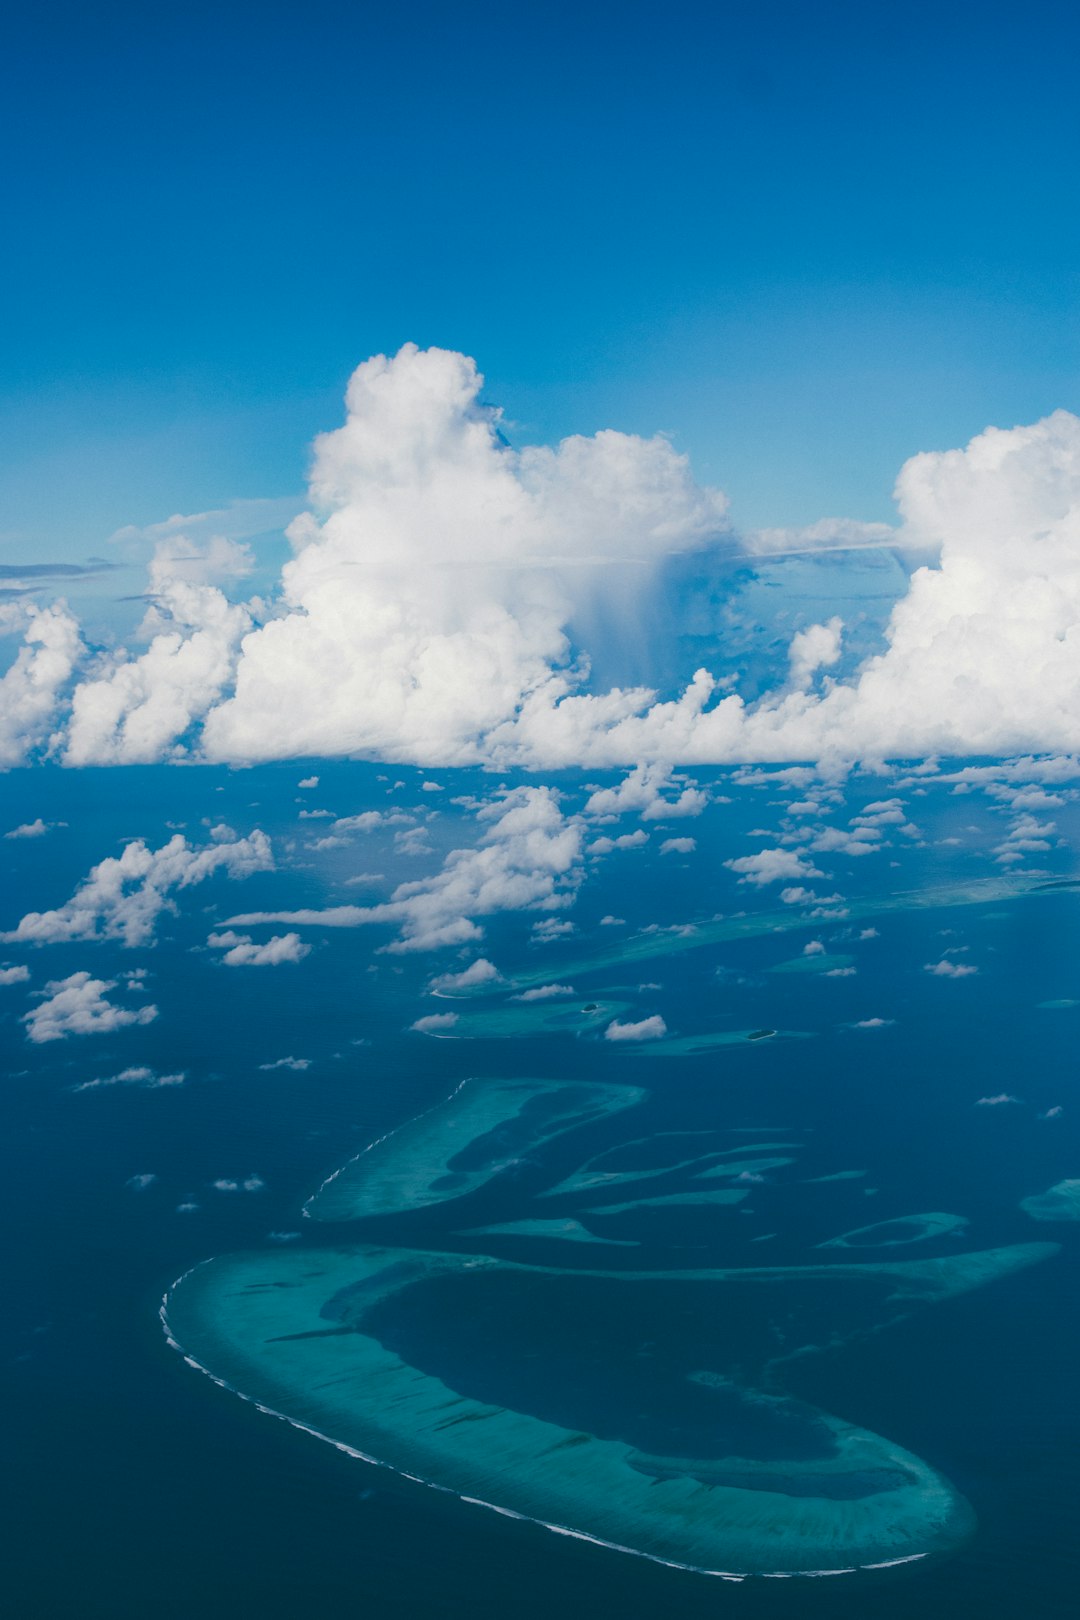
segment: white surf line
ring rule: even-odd
[[[741,1582],[752,1579],[820,1578],[894,1567],[919,1561],[929,1556],[924,1552],[881,1562],[835,1569],[741,1572],[714,1570],[693,1566],[600,1538],[578,1529],[541,1520],[479,1498],[462,1495],[439,1483],[408,1472],[323,1433],[312,1426],[267,1406],[232,1385],[191,1356],[173,1334],[168,1318],[168,1303],[171,1295],[193,1272],[212,1262],[205,1260],[181,1275],[164,1294],[158,1311],[167,1344],[181,1355],[186,1364],[210,1379],[214,1384],[249,1404],[261,1413],[279,1420],[354,1459],[388,1471],[400,1477],[508,1518],[536,1525],[550,1532],[586,1542],[610,1550],[642,1558],[662,1566],[732,1582]]]
[[[354,1164],[375,1148],[391,1138],[409,1125],[415,1123],[451,1101],[475,1077],[467,1076],[455,1087],[451,1093],[420,1113],[401,1122],[371,1142],[331,1173],[305,1202],[301,1209],[301,1217],[311,1219],[310,1206],[328,1186]],[[184,1279],[180,1278],[174,1286]]]

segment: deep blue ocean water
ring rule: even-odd
[[[17,773],[3,782],[5,827],[41,816],[69,823],[43,839],[0,843],[6,928],[27,910],[62,903],[93,863],[134,835],[160,844],[178,822],[196,842],[216,820],[273,836],[280,869],[239,882],[217,879],[183,893],[152,949],[90,943],[0,951],[31,968],[34,987],[88,967],[104,978],[141,966],[160,1017],[147,1027],[33,1047],[23,1038],[26,986],[3,988],[2,1191],[8,1235],[2,1362],[10,1440],[6,1609],[19,1617],[299,1616],[323,1611],[385,1616],[679,1616],[989,1617],[1072,1615],[1078,1571],[1077,1224],[1033,1222],[1018,1201],[1080,1171],[1080,1007],[1039,1007],[1080,997],[1080,893],[1062,890],[991,905],[887,912],[867,942],[841,920],[823,921],[813,934],[857,959],[853,977],[770,972],[813,935],[753,938],[574,980],[582,992],[624,989],[642,1015],[660,1011],[673,1033],[768,1026],[808,1035],[669,1060],[566,1034],[518,1041],[433,1040],[409,1033],[431,971],[459,965],[453,955],[379,956],[387,929],[312,932],[317,948],[297,966],[227,971],[204,945],[208,932],[234,911],[362,901],[437,865],[439,852],[475,838],[475,827],[446,804],[453,792],[489,792],[498,779],[446,772],[428,860],[394,853],[391,830],[325,854],[306,847],[321,823],[297,821],[299,802],[347,815],[386,801],[385,771],[342,764],[317,766],[319,790],[297,795],[298,768]],[[605,1235],[643,1239],[635,1267],[808,1264],[818,1243],[862,1225],[935,1210],[965,1217],[966,1236],[874,1252],[883,1261],[1048,1239],[1062,1245],[1056,1258],[806,1362],[791,1382],[796,1396],[893,1439],[939,1468],[976,1507],[977,1536],[951,1559],[871,1576],[727,1585],[586,1545],[483,1511],[354,1461],[264,1416],[192,1372],[164,1343],[155,1313],[165,1287],[197,1260],[301,1230],[300,1206],[324,1177],[368,1142],[446,1095],[466,1075],[629,1079],[651,1090],[643,1115],[653,1131],[784,1132],[807,1147],[732,1211],[651,1210],[648,1219],[610,1216]],[[508,972],[579,959],[611,938],[598,919],[614,911],[638,927],[776,904],[737,885],[721,861],[771,841],[745,835],[776,823],[771,792],[725,784],[732,802],[664,831],[699,839],[691,858],[618,853],[593,868],[573,910],[578,936],[549,946],[528,945],[529,916],[491,918],[482,950]],[[1006,824],[986,798],[940,787],[907,805],[927,834],[861,860],[820,857],[847,896],[983,877]],[[601,1324],[613,1347],[642,1341],[662,1307],[640,1282]],[[188,1074],[182,1087],[71,1089],[135,1063]],[[631,1134],[624,1119],[590,1126],[567,1148],[567,1169]],[[503,1186],[478,1206],[488,1220],[514,1219],[520,1189]],[[956,981],[924,972],[947,949],[980,971]],[[406,803],[426,807],[416,771],[389,771]],[[544,1398],[565,1403],[565,1371],[551,1348]],[[841,821],[859,801],[889,797],[887,782],[853,783]],[[545,1265],[584,1265],[561,1244],[532,1240]],[[707,1337],[711,1322],[693,1310],[665,1334]],[[1065,876],[1075,858],[1067,844],[1031,858]],[[216,1192],[212,1183],[256,1175],[266,1184],[256,1192]],[[531,1301],[507,1316],[508,1340],[527,1332]],[[1077,815],[1070,804],[1054,813],[1061,835],[1076,839]],[[307,1070],[259,1069],[287,1055],[312,1060]],[[521,1240],[491,1240],[489,1251],[523,1259]],[[356,871],[384,874],[369,890],[344,886]],[[865,1177],[808,1186],[807,1179],[849,1169]],[[754,1341],[750,1314],[722,1330]],[[636,1394],[622,1385],[604,1396],[625,1406]],[[850,1027],[870,1016],[895,1021],[877,1030]],[[461,1355],[467,1332],[437,1352]]]

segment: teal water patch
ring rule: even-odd
[[[698,1179],[741,1178],[763,1177],[776,1170],[786,1168],[795,1162],[791,1157],[780,1155],[768,1155],[764,1156],[741,1158],[713,1165],[698,1172]]]
[[[964,1217],[942,1212],[933,1212],[896,1218],[856,1228],[818,1244],[818,1248],[896,1247],[929,1240],[964,1231],[969,1223]]]
[[[704,1055],[723,1048],[747,1046],[774,1039],[798,1040],[811,1038],[809,1033],[765,1028],[748,1029],[708,1032],[638,1043],[625,1043],[623,1050],[632,1055],[656,1058]]]
[[[559,1196],[667,1176],[688,1168],[704,1166],[719,1156],[717,1133],[710,1131],[659,1131],[648,1137],[630,1139],[585,1160],[578,1169],[541,1193],[541,1197]]]
[[[864,1169],[849,1169],[806,1179],[804,1185],[822,1185],[865,1178],[868,1172]]]
[[[738,1189],[724,1188],[649,1196],[618,1203],[592,1206],[589,1210],[589,1216],[598,1215],[602,1216],[615,1215],[651,1208],[668,1207],[701,1207],[738,1204],[748,1196],[748,1189]]]
[[[788,1166],[795,1161],[775,1151],[781,1148],[799,1149],[800,1145],[784,1143],[766,1144],[760,1154],[754,1145],[744,1144],[732,1149],[707,1148],[705,1139],[716,1140],[712,1133],[662,1132],[651,1138],[633,1140],[603,1152],[586,1161],[578,1170],[542,1192],[541,1198],[594,1192],[631,1183],[640,1183],[685,1172],[695,1179],[749,1177]],[[687,1154],[686,1149],[695,1140],[699,1142],[699,1151]]]
[[[730,1575],[839,1572],[952,1550],[971,1533],[974,1516],[941,1473],[879,1435],[737,1379],[722,1357],[707,1370],[641,1363],[612,1320],[611,1303],[645,1281],[670,1291],[673,1304],[697,1283],[732,1287],[741,1312],[751,1294],[782,1286],[786,1309],[802,1294],[850,1292],[863,1299],[872,1327],[1047,1258],[1056,1245],[1031,1244],[932,1261],[666,1272],[574,1272],[466,1256],[364,1247],[277,1251],[224,1257],[197,1268],[174,1286],[162,1310],[170,1338],[195,1364],[270,1412],[350,1452],[478,1503],[613,1547],[692,1569]],[[567,1311],[583,1313],[592,1331],[608,1334],[607,1354],[581,1363],[578,1381],[553,1377],[542,1349]],[[644,1378],[653,1406],[645,1413],[637,1394]]]
[[[609,945],[599,946],[589,954],[568,960],[557,958],[557,977],[577,977],[607,969],[624,969],[629,963],[664,958],[714,945],[778,934],[806,932],[820,928],[820,921],[803,915],[796,907],[789,907],[663,927],[652,927]],[[1068,885],[1048,883],[1043,879],[1013,875],[997,875],[961,883],[929,886],[888,896],[862,896],[844,900],[845,919],[849,924],[896,912],[911,912],[988,904],[1034,897]],[[512,987],[523,989],[548,982],[556,970],[549,959],[547,967],[513,976]]]
[[[1044,1222],[1070,1222],[1080,1220],[1080,1179],[1065,1179],[1052,1186],[1044,1193],[1031,1195],[1020,1200],[1020,1206],[1031,1218]]]
[[[483,1236],[487,1235],[550,1239],[580,1243],[622,1246],[638,1246],[633,1240],[622,1240],[599,1236],[589,1231],[576,1219],[538,1218],[512,1221],[465,1229],[462,1236]]]
[[[341,1221],[418,1209],[472,1193],[563,1133],[638,1104],[646,1094],[636,1087],[542,1080],[491,1081],[465,1081],[448,1099],[376,1142],[331,1177],[305,1206],[306,1215],[318,1221]]]
[[[825,974],[845,971],[853,965],[855,958],[849,954],[821,952],[800,955],[774,965],[767,970],[772,973],[788,973]]]
[[[497,1006],[476,1006],[466,1010],[455,1010],[453,1025],[430,1032],[443,1039],[516,1039],[563,1034],[571,1035],[599,1030],[628,1011],[629,1003],[617,1000],[584,999],[531,1002],[507,1001]]]

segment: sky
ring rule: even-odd
[[[150,10],[125,6],[15,19],[2,72],[8,152],[0,468],[0,767],[53,758],[69,766],[345,756],[438,766],[625,768],[814,760],[833,770],[894,759],[1080,750],[1080,401],[1078,397],[1075,13],[1067,8],[801,6],[457,8],[311,5]]]
[[[365,6],[317,4],[25,9],[7,21],[0,111],[7,153],[4,212],[0,561],[100,555],[115,530],[251,498],[301,496],[313,435],[338,423],[345,380],[360,361],[413,340],[473,355],[516,443],[605,429],[670,434],[703,481],[723,485],[741,526],[801,525],[831,515],[890,521],[893,479],[910,454],[960,445],[990,424],[1007,427],[1078,405],[1076,111],[1073,73],[1080,23],[1070,5],[682,5]]]

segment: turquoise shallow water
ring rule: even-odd
[[[195,948],[228,910],[336,897],[334,872],[290,870],[193,896],[151,952],[82,945],[26,955],[35,983],[89,966],[110,976],[144,965],[161,1015],[155,1025],[106,1039],[31,1049],[21,1036],[22,991],[5,1007],[4,1192],[11,1231],[4,1365],[20,1487],[11,1511],[8,1587],[15,1612],[32,1616],[298,1614],[322,1605],[383,1615],[674,1614],[695,1620],[723,1605],[754,1620],[780,1615],[1071,1615],[1075,1589],[1077,1399],[1076,1221],[1048,1191],[1080,1177],[1076,898],[1066,891],[961,904],[988,865],[939,845],[843,875],[876,940],[826,939],[830,953],[855,957],[854,977],[769,972],[829,924],[776,940],[760,923],[618,970],[598,917],[616,909],[634,925],[679,921],[749,899],[724,885],[719,861],[762,813],[733,792],[724,824],[695,826],[715,891],[649,864],[602,870],[579,901],[580,936],[538,953],[514,919],[491,924],[486,949],[515,980],[571,981],[584,1001],[607,996],[665,1018],[671,1039],[634,1054],[585,1031],[437,1041],[407,1033],[417,1014],[450,1006],[421,996],[430,963],[377,956],[386,933],[337,934],[289,976],[227,975]],[[347,1248],[450,1256],[449,1270],[372,1311],[380,1347],[470,1401],[514,1411],[649,1457],[653,1495],[677,1435],[714,1476],[724,1435],[723,1489],[744,1492],[763,1463],[795,1494],[822,1466],[821,1412],[900,1448],[970,1504],[975,1523],[948,1558],[828,1581],[717,1583],[493,1514],[338,1452],[201,1379],[163,1344],[155,1314],[163,1290],[207,1255],[252,1255],[277,1280]],[[304,1219],[302,1205],[327,1177],[370,1143],[434,1108],[470,1075],[644,1092],[639,1101],[554,1131],[536,1151],[508,1139],[494,1179],[469,1190],[458,1211],[369,1212],[362,1227]],[[47,791],[72,840],[11,855],[10,910],[57,902],[117,838],[212,813],[295,833],[294,773],[171,774],[61,776]],[[840,1280],[843,1267],[929,1265],[954,1276],[960,1255],[1057,1246],[984,1286],[898,1308],[895,1286]],[[72,1090],[135,1061],[189,1074],[179,1088]],[[945,793],[919,817],[944,838],[980,814]],[[980,974],[951,983],[923,971],[947,949],[964,949]],[[875,895],[895,887],[939,892],[937,906],[880,906]],[[338,1287],[318,1300],[318,1331],[346,1326]],[[747,1408],[739,1391],[770,1367],[772,1407]],[[802,1037],[705,1044],[710,1034],[767,1029]],[[330,801],[343,814],[376,790],[366,780]],[[395,859],[389,841],[356,856],[372,871]],[[213,1188],[253,1173],[266,1185],[247,1195]],[[915,1217],[922,1233],[903,1247],[870,1247],[868,1236],[911,1236]],[[306,1070],[260,1069],[288,1054],[311,1062]],[[141,1194],[125,1184],[141,1172],[158,1178]],[[306,1342],[340,1350],[356,1333]],[[854,1483],[881,1481],[879,1456]],[[23,815],[42,812],[41,778]],[[478,1018],[502,993],[468,1003]],[[484,1274],[454,1269],[478,1253]]]
[[[405,1474],[499,1509],[658,1561],[714,1574],[833,1572],[950,1551],[972,1533],[972,1511],[946,1482],[904,1449],[789,1399],[742,1387],[727,1377],[724,1342],[703,1346],[710,1368],[679,1373],[671,1344],[643,1360],[630,1324],[646,1287],[662,1308],[671,1292],[680,1310],[694,1312],[693,1292],[734,1286],[740,1311],[762,1310],[747,1292],[787,1293],[806,1286],[803,1271],[659,1274],[539,1271],[469,1256],[422,1255],[412,1250],[310,1250],[211,1261],[179,1283],[166,1305],[167,1331],[200,1366],[269,1409]],[[1037,1245],[989,1257],[955,1257],[956,1280],[846,1267],[812,1279],[826,1290],[868,1289],[913,1304],[956,1285],[968,1265],[981,1278],[1004,1264],[1036,1263],[1053,1249]]]

